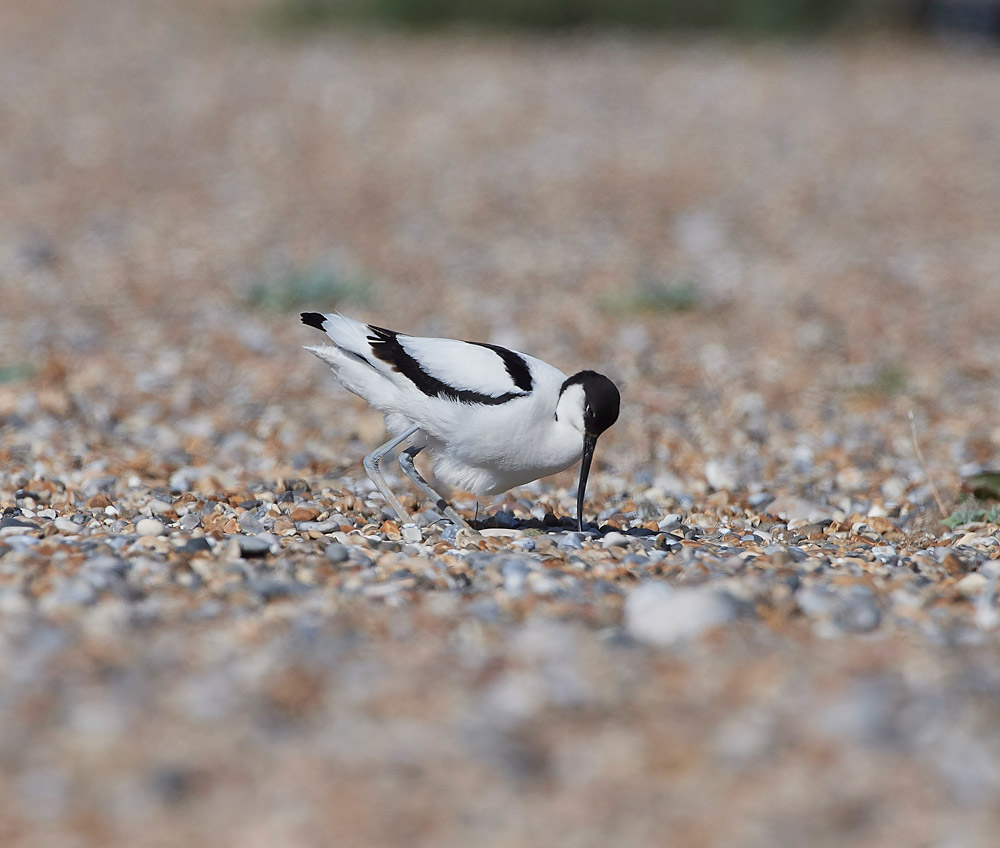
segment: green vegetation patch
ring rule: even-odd
[[[692,279],[684,279],[673,281],[654,278],[641,278],[631,290],[606,299],[603,304],[604,308],[610,312],[681,313],[693,311],[700,306],[702,298],[701,290],[697,281]]]
[[[252,308],[285,312],[308,307],[314,308],[333,307],[343,304],[356,305],[367,305],[372,299],[371,284],[367,279],[343,275],[324,267],[293,270],[270,279],[256,283],[246,292],[245,303]]]
[[[16,382],[29,379],[33,374],[33,369],[30,364],[22,362],[23,363],[14,363],[7,365],[0,365],[0,384],[12,382]]]
[[[951,529],[972,522],[979,522],[996,523],[1000,517],[1000,502],[989,506],[977,505],[961,506],[956,509],[943,521],[944,525]]]

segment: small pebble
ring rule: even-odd
[[[339,542],[333,542],[325,547],[324,552],[324,556],[330,561],[334,563],[342,563],[348,560],[349,556],[349,551],[347,546]]]
[[[161,515],[169,511],[172,507],[171,503],[160,499],[152,499],[147,505],[148,508],[153,515]]]
[[[189,540],[179,549],[181,553],[192,555],[198,553],[211,551],[212,547],[208,539],[204,537],[198,537]]]
[[[151,518],[143,518],[136,522],[135,526],[136,534],[141,537],[163,535],[166,531],[166,527],[160,520]]]
[[[976,597],[991,581],[981,572],[972,572],[961,578],[955,585],[955,589],[966,597]]]
[[[523,534],[521,530],[510,528],[499,528],[485,528],[479,531],[480,535],[485,537],[504,538],[520,538]]]
[[[565,534],[563,538],[556,544],[559,549],[570,550],[579,550],[583,548],[583,540],[587,538],[586,534],[574,531]]]
[[[603,537],[601,545],[605,549],[620,546],[627,546],[629,542],[629,537],[619,532],[613,531],[608,533]]]
[[[253,536],[239,535],[234,537],[238,544],[239,552],[244,558],[252,558],[261,557],[270,553],[271,547],[271,543],[266,539],[259,536]]]
[[[8,516],[0,519],[0,531],[7,531],[10,533],[22,533],[26,530],[35,530],[40,529],[38,525],[32,522],[16,516]]]
[[[400,533],[403,541],[409,544],[415,544],[423,540],[423,534],[419,527],[413,523],[404,523],[400,529]]]
[[[71,535],[80,533],[83,529],[81,525],[69,519],[61,517],[56,517],[53,522],[54,526],[62,533]]]

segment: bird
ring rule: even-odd
[[[582,460],[577,491],[577,529],[584,532],[583,510],[586,486],[598,437],[618,420],[621,394],[611,378],[591,370],[582,370],[569,376],[541,359],[491,343],[413,336],[356,320],[340,313],[302,312],[301,323],[324,332],[332,343],[304,347],[330,367],[339,383],[383,414],[390,439],[364,457],[365,472],[403,522],[412,520],[381,476],[380,460],[408,439],[412,444],[397,456],[402,471],[455,524],[468,529],[468,523],[426,482],[413,465],[413,458],[426,449],[436,478],[447,485],[477,494],[497,494],[565,469]]]

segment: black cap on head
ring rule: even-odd
[[[597,439],[607,429],[619,418],[620,394],[614,383],[608,377],[590,370],[579,372],[568,378],[561,387],[560,396],[568,387],[579,384],[582,388],[584,397],[583,410],[583,422],[584,428],[582,458],[577,498],[577,513],[578,529],[582,532],[584,528],[583,519],[583,508],[586,488]]]
[[[577,373],[567,379],[561,387],[560,394],[573,384],[579,384],[583,387],[585,401],[584,408],[584,418],[585,432],[597,436],[613,425],[619,417],[620,403],[620,393],[615,384],[607,377],[594,371],[586,370]]]

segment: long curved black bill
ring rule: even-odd
[[[577,504],[578,530],[583,533],[583,507],[587,483],[595,447],[597,440],[597,436],[585,434],[579,482]]]

